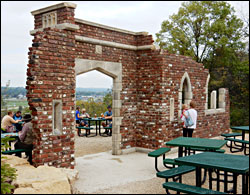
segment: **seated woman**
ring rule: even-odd
[[[75,114],[76,120],[76,124],[79,124],[79,126],[85,126],[88,124],[85,122],[83,122],[85,121],[81,119],[86,118],[86,113],[85,115],[81,115],[80,112],[80,107],[78,107],[80,106],[76,107],[76,116]]]
[[[82,111],[82,116],[81,114],[82,119],[80,123],[81,126],[85,126],[88,127],[89,125],[88,126],[88,121],[84,120],[84,118],[90,118],[90,115],[87,113],[85,108],[83,108]]]

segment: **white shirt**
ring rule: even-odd
[[[194,109],[192,108],[187,111],[185,111],[185,115],[189,116],[188,115],[188,112],[190,116],[194,124],[195,125],[193,125],[187,128],[194,129],[196,129],[197,117],[197,111]]]

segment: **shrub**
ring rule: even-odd
[[[3,162],[3,159],[6,158],[1,155],[1,194],[4,194],[11,193],[11,190],[15,188],[15,186],[11,185],[11,183],[16,177],[16,169],[11,167],[10,166],[8,163]],[[5,149],[10,147],[8,143],[9,141],[13,140],[13,138],[5,137],[6,138],[1,138],[1,152]],[[1,128],[1,130],[5,131],[5,130]]]

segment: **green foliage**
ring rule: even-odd
[[[234,10],[228,3],[221,1],[191,1],[182,3],[182,7],[179,9],[178,14],[174,14],[170,17],[170,21],[167,20],[163,21],[160,32],[156,34],[157,38],[156,42],[158,42],[161,47],[173,53],[177,53],[181,55],[187,55],[193,57],[198,62],[203,62],[204,60],[214,56],[215,52],[221,55],[229,52],[236,48],[244,48],[244,43],[242,43],[241,39],[243,35],[242,28],[243,30],[243,22],[234,15]]]
[[[15,168],[11,168],[10,165],[4,162],[3,159],[6,158],[1,155],[1,194],[7,194],[11,193],[11,189],[13,189],[16,187],[10,184],[12,180],[14,180],[16,177],[16,170]],[[1,138],[1,152],[5,149],[10,147],[8,143],[10,141],[15,139],[7,137],[5,138]],[[1,128],[1,130],[5,131],[5,130]]]
[[[230,4],[224,1],[190,1],[188,2],[183,2],[177,14],[172,15],[169,20],[163,21],[160,32],[156,34],[157,38],[156,42],[160,45],[161,48],[166,49],[171,53],[190,56],[196,61],[204,64],[205,68],[209,69],[210,74],[209,93],[213,90],[217,90],[222,87],[229,89],[230,99],[231,125],[247,125],[249,124],[249,50],[245,47],[250,44],[244,41],[249,33],[246,33],[246,27],[249,31],[249,26],[244,25],[243,21],[236,16],[234,8],[230,6]],[[241,117],[241,124],[236,121]]]
[[[112,96],[110,90],[103,99],[103,102],[95,102],[93,98],[91,98],[87,101],[84,101],[80,100],[76,101],[76,106],[79,106],[81,112],[82,108],[85,108],[87,113],[92,117],[96,116],[94,115],[96,114],[99,118],[101,115],[101,113],[103,113],[107,111],[107,107],[108,105],[112,105]]]

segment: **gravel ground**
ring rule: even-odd
[[[90,154],[98,153],[107,151],[112,150],[112,137],[110,136],[106,137],[100,136],[99,135],[94,137],[79,137],[77,134],[75,137],[75,158],[80,157],[85,155]],[[95,133],[95,131],[90,132],[93,133]]]
[[[92,194],[164,194],[166,193],[162,185],[166,181],[161,178],[153,178],[148,180],[128,183],[124,185],[116,186],[96,191]],[[112,137],[103,137],[99,136],[89,138],[76,136],[75,143],[75,157],[80,157],[85,155],[108,151],[112,149]],[[185,184],[195,185],[195,172],[183,175],[182,179]],[[241,177],[238,177],[238,184],[237,193],[241,193],[242,188],[241,181]],[[230,150],[225,145],[222,149],[226,149],[226,153],[230,154]],[[201,187],[208,188],[208,181]],[[233,153],[235,155],[243,155],[243,152]],[[220,191],[223,191],[224,187],[222,183],[220,186]],[[247,133],[246,139],[249,140],[249,136]],[[231,188],[232,184],[229,184],[229,188]],[[212,185],[216,185],[214,181]],[[214,186],[213,189],[217,189]]]

